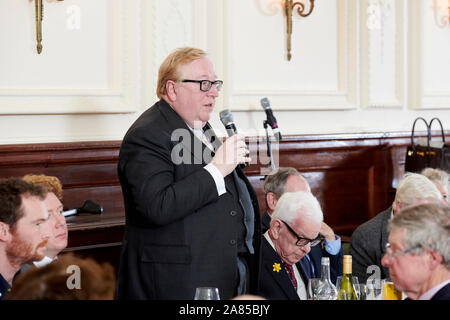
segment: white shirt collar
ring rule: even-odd
[[[50,257],[46,256],[41,260],[39,261],[34,261],[33,263],[36,267],[40,268],[45,266],[49,264],[58,258],[56,256],[55,259],[51,259]]]

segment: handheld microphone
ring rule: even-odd
[[[63,216],[66,217],[78,214],[78,213],[82,213],[101,214],[103,211],[103,207],[100,205],[90,200],[86,200],[81,208],[79,208],[68,210],[63,212]]]
[[[276,140],[278,141],[282,140],[282,137],[280,131],[278,127],[277,121],[273,114],[268,98],[264,97],[266,98],[264,98],[260,100],[262,108],[264,109],[267,117],[267,122],[271,127]]]
[[[228,136],[230,137],[238,133],[235,125],[234,122],[232,113],[228,109],[224,109],[219,113],[220,119],[227,131]],[[249,164],[250,163],[247,162],[239,164],[241,168],[246,168]]]
[[[221,121],[225,127],[227,131],[228,136],[230,137],[236,134],[238,132],[234,123],[233,116],[229,110],[230,109],[225,109],[221,111],[219,115]]]

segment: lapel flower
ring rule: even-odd
[[[274,263],[273,266],[273,271],[278,273],[281,269],[280,263]]]

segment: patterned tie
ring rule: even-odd
[[[294,287],[295,291],[297,291],[298,286],[297,281],[295,277],[294,270],[293,271],[293,266],[288,264],[284,263],[285,268],[291,280],[292,284]]]

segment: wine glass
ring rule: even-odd
[[[360,296],[359,300],[371,300],[367,298],[367,294],[368,290],[366,284],[361,283],[359,286],[360,286]]]
[[[317,293],[320,283],[320,279],[318,278],[310,278],[309,280],[308,278],[307,295],[308,300],[317,300]]]
[[[353,285],[355,292],[357,296],[357,299],[360,300],[361,294],[360,286],[359,281],[357,276],[352,276]]]
[[[367,300],[381,300],[381,280],[378,278],[368,278],[366,284],[367,296]]]
[[[357,276],[352,276],[353,288],[354,288],[358,301],[360,298],[360,287],[359,282]],[[339,293],[343,277],[344,276],[338,276],[336,282],[336,288],[338,293]]]
[[[218,288],[212,287],[197,287],[196,290],[194,298],[194,300],[220,300],[219,292]]]

